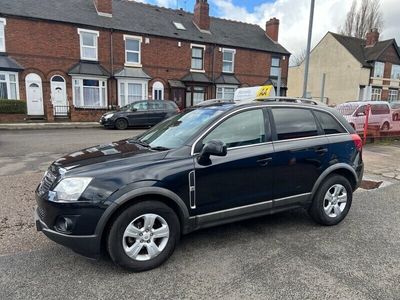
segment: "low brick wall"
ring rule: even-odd
[[[0,114],[0,123],[8,123],[23,122],[25,121],[26,115],[24,114]]]
[[[71,110],[71,121],[74,122],[98,122],[100,118],[107,110],[89,109],[77,109],[72,107]]]

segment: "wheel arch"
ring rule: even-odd
[[[125,208],[142,201],[150,200],[162,202],[171,208],[177,215],[180,222],[181,232],[186,233],[190,231],[189,216],[188,210],[183,200],[176,194],[166,189],[157,187],[147,187],[141,188],[128,192],[117,199],[106,209],[99,221],[96,228],[96,233],[101,239],[101,245],[103,246],[109,229],[112,223]]]
[[[312,200],[319,187],[326,178],[334,174],[340,175],[346,178],[350,183],[354,192],[357,189],[358,185],[357,175],[354,169],[350,166],[344,163],[340,163],[331,166],[324,171],[319,177],[313,187],[311,194],[311,198]]]

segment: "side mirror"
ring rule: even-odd
[[[359,112],[355,115],[358,116],[365,116],[365,113],[363,112]]]
[[[226,156],[227,154],[227,147],[225,143],[219,140],[210,140],[205,144],[200,153],[198,158],[198,162],[201,164],[209,164],[211,163],[210,158],[211,155],[216,156]]]
[[[136,112],[137,110],[137,108],[131,108],[130,111],[132,112]]]

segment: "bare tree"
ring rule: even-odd
[[[380,33],[383,28],[383,18],[382,13],[380,9],[380,0],[361,0],[360,5],[357,5],[358,1],[357,0],[353,0],[352,6],[347,14],[345,22],[339,29],[339,32],[342,34],[359,38],[364,38],[370,29],[377,29]]]
[[[291,56],[291,60],[290,62],[291,66],[297,66],[301,65],[304,60],[305,60],[306,54],[306,49],[302,49],[300,52]]]

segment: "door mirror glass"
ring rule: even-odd
[[[199,158],[199,163],[202,164],[209,164],[210,162],[210,157],[211,155],[216,156],[226,156],[227,154],[227,147],[225,143],[219,140],[209,140],[204,146],[200,153]]]

